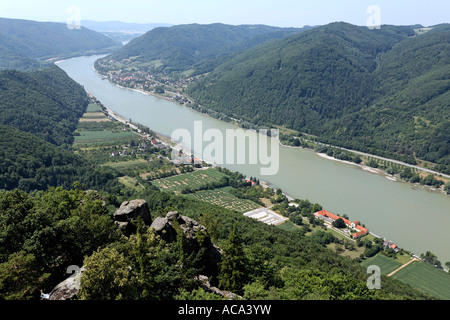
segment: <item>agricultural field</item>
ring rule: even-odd
[[[416,261],[395,273],[392,278],[402,281],[414,287],[439,299],[450,300],[450,275],[444,271],[433,266],[425,262],[420,261]]]
[[[143,186],[139,184],[136,178],[128,177],[129,176],[125,176],[123,177],[119,177],[119,182],[120,182],[130,189],[133,189],[138,191],[142,191],[144,188]]]
[[[197,192],[192,194],[188,194],[187,196],[206,202],[210,203],[229,209],[234,210],[241,213],[253,210],[262,207],[248,199],[240,199],[233,195],[229,192],[233,187],[225,187],[212,190],[206,190]]]
[[[226,175],[213,168],[209,168],[205,170],[199,170],[192,172],[188,173],[165,178],[152,181],[152,183],[163,191],[172,191],[176,193],[180,194],[182,190],[188,187],[193,189],[209,183],[218,182]]]
[[[87,113],[94,112],[101,112],[103,111],[102,106],[101,108],[98,104],[94,103],[90,103],[88,106],[88,107],[86,111]]]
[[[80,130],[76,132],[79,134],[77,136],[76,134],[74,143],[75,145],[90,144],[96,144],[116,142],[120,142],[129,141],[134,138],[134,139],[139,138],[137,134],[131,131],[111,131],[107,130],[95,131],[90,131]]]
[[[368,267],[372,265],[375,265],[379,267],[383,275],[386,275],[399,268],[402,264],[402,263],[398,261],[388,257],[380,253],[373,257],[365,260],[360,264],[364,266]]]
[[[112,162],[104,163],[103,165],[111,167],[115,169],[120,172],[122,172],[131,169],[144,169],[147,165],[148,167],[148,161],[147,161],[143,159],[136,159],[138,160],[133,160],[116,162]]]
[[[75,137],[74,145],[86,145],[110,143],[121,143],[125,141],[128,141],[133,138],[138,138],[138,136],[135,132],[128,130],[124,130],[123,124],[111,120],[104,114],[102,109],[99,105],[91,103],[89,104],[85,114],[80,118],[77,129],[74,135]]]

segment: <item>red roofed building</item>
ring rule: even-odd
[[[358,230],[359,231],[351,235],[356,239],[359,238],[367,234],[368,233],[368,229],[364,228],[365,227],[360,226],[358,221],[351,222],[348,220],[344,218],[338,216],[325,210],[322,210],[315,213],[314,214],[316,217],[321,218],[325,217],[333,220],[334,221],[340,218],[344,221],[347,226]]]

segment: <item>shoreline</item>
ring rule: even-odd
[[[280,146],[287,148],[300,149],[309,149],[319,156],[326,159],[340,162],[346,164],[355,165],[364,171],[379,175],[390,181],[396,182],[407,183],[416,187],[421,187],[430,192],[438,192],[447,195],[443,187],[438,189],[430,186],[422,185],[404,181],[394,176],[390,175],[382,169],[373,168],[365,165],[358,164],[348,161],[337,159],[322,153],[317,153],[314,149],[285,145],[278,139]],[[357,151],[347,149],[330,145],[330,147],[338,148],[349,152],[381,159],[409,167],[416,168],[421,171],[431,173],[443,177],[450,178],[450,176],[424,168],[404,163],[397,160],[385,158]],[[132,90],[139,93],[163,99],[167,101],[177,103],[177,102],[168,97],[153,93],[140,89],[125,87],[115,83],[109,80],[108,77],[103,75],[98,72],[93,64],[93,69],[98,75],[112,84],[120,88]],[[199,111],[192,108],[185,104],[179,104],[194,111],[199,112]],[[215,118],[208,114],[201,113],[202,115],[206,115],[216,120],[223,121],[223,120]],[[158,133],[157,134],[162,136],[171,140],[172,138]],[[216,165],[208,162],[202,159],[202,161],[211,165]],[[231,124],[241,128],[238,124],[230,123]]]
[[[429,192],[433,192],[442,193],[445,195],[447,195],[443,188],[437,189],[431,186],[416,184],[418,183],[413,183],[402,180],[394,176],[390,175],[382,169],[373,168],[365,165],[358,164],[348,161],[338,159],[329,156],[325,154],[319,153],[314,151],[317,155],[321,157],[326,159],[335,161],[356,166],[365,171],[371,173],[376,174],[389,180],[394,182],[405,183],[415,187],[421,187]],[[293,147],[296,148],[298,147]]]

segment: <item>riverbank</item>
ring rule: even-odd
[[[312,150],[319,156],[326,159],[343,163],[356,166],[363,170],[383,177],[390,181],[397,182],[406,183],[411,185],[415,187],[421,187],[426,190],[430,192],[434,192],[441,193],[448,195],[444,188],[445,184],[450,181],[450,176],[421,167],[412,165],[396,160],[381,157],[361,152],[338,147],[329,145],[321,144],[328,147],[346,151],[347,152],[357,155],[361,155],[370,158],[375,158],[384,161],[397,164],[405,167],[414,168],[421,171],[425,174],[426,173],[433,174],[438,177],[441,178],[444,183],[441,188],[437,188],[432,186],[406,181],[392,174],[390,174],[385,170],[378,168],[374,168],[367,165],[363,163],[362,164],[335,158],[326,154],[315,151],[313,148],[307,148],[300,146],[295,146],[285,145],[280,140],[280,145],[286,148],[299,149],[307,149]],[[314,143],[315,142],[307,141],[310,143]]]

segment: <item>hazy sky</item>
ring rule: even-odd
[[[332,0],[232,0],[221,1],[215,0],[38,0],[0,0],[0,17],[46,21],[66,22],[70,18],[69,6],[75,6],[79,8],[81,20],[88,20],[105,21],[118,20],[126,22],[183,24],[190,23],[198,23],[203,24],[219,22],[229,24],[262,24],[285,27],[301,27],[305,25],[321,25],[337,21],[343,21],[358,25],[365,25],[371,14],[366,11],[372,4],[379,8],[381,24],[411,25],[416,23],[428,26],[450,21],[450,0],[344,0],[340,1]]]

